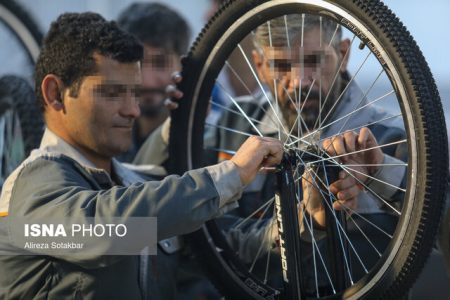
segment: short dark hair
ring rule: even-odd
[[[127,63],[136,62],[142,60],[143,54],[143,47],[136,38],[122,30],[114,21],[106,21],[101,15],[90,12],[84,13],[65,13],[61,15],[52,23],[44,41],[36,66],[35,83],[36,93],[43,110],[45,107],[45,102],[42,95],[41,86],[42,81],[47,74],[54,74],[60,77],[65,86],[70,88],[70,96],[75,97],[78,95],[79,87],[84,77],[96,73],[96,63],[93,55],[96,53],[113,59],[123,63]]]
[[[191,31],[188,24],[184,18],[176,12],[163,4],[157,3],[136,3],[131,4],[122,11],[118,18],[118,24],[125,30],[134,35],[143,43],[156,48],[161,48],[168,52],[172,52],[180,56],[186,53],[190,42]]]

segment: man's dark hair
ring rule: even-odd
[[[143,47],[136,38],[119,28],[117,24],[113,21],[106,21],[103,17],[95,13],[88,12],[84,13],[65,13],[59,16],[58,19],[51,24],[49,31],[44,39],[43,45],[36,66],[35,82],[36,94],[44,110],[45,102],[42,95],[41,84],[44,77],[48,74],[54,74],[60,77],[65,87],[70,87],[70,96],[75,97],[78,95],[79,87],[84,77],[96,73],[96,64],[93,54],[97,53],[103,56],[108,57],[123,63],[128,63],[140,61],[143,56]]]
[[[187,52],[189,44],[191,32],[188,24],[183,17],[173,10],[159,3],[133,3],[122,11],[118,18],[118,24],[125,30],[136,36],[142,43],[157,48],[161,48],[168,52],[172,52],[180,56]]]

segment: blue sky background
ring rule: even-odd
[[[422,51],[432,71],[439,89],[447,118],[447,128],[449,128],[450,118],[450,42],[449,38],[450,30],[450,0],[444,0],[422,1],[420,0],[386,0],[385,2],[397,15],[409,30],[415,39]]]

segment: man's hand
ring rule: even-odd
[[[258,172],[263,167],[269,167],[277,165],[281,162],[283,155],[283,146],[280,140],[264,137],[251,136],[243,143],[231,160],[239,169],[241,181],[245,185],[249,184],[254,179]]]
[[[172,100],[178,100],[182,98],[183,97],[183,93],[179,90],[178,90],[176,85],[182,81],[182,77],[180,73],[175,71],[172,75],[172,81],[173,83],[167,86],[165,90],[166,92],[166,97],[167,97],[164,101],[164,103],[165,107],[169,110],[173,110],[178,108],[178,103]]]
[[[302,177],[303,201],[303,207],[308,213],[320,227],[325,227],[326,223],[325,213],[325,209],[323,202],[323,197],[318,187],[322,186],[319,180],[315,178],[316,176],[312,169],[306,168],[304,173]],[[303,217],[302,208],[300,205],[298,214],[300,218],[299,222]]]
[[[353,209],[356,208],[356,199],[362,188],[362,183],[365,183],[378,169],[382,163],[384,158],[383,153],[380,148],[377,148],[378,144],[373,134],[368,128],[365,127],[360,130],[359,134],[353,131],[348,131],[341,135],[326,139],[323,143],[323,148],[331,157],[340,156],[335,159],[344,165],[349,165],[348,169],[339,171],[339,179],[330,185],[330,191],[335,194],[338,200],[335,204],[335,209],[340,209],[340,203],[346,202],[346,205]],[[371,148],[375,149],[363,151]]]
[[[323,150],[331,157],[339,156],[334,159],[344,165],[349,165],[349,169],[340,171],[338,180],[332,183],[329,188],[331,193],[335,195],[337,199],[333,204],[333,208],[340,211],[344,206],[353,210],[357,208],[357,198],[362,188],[361,183],[366,182],[368,178],[374,174],[382,163],[384,158],[383,153],[380,148],[377,148],[378,144],[371,131],[367,128],[362,128],[359,133],[349,131],[337,136],[323,140]],[[317,174],[312,171],[307,169],[302,178],[304,206],[308,213],[312,216],[319,226],[325,226],[325,210],[329,208],[324,207],[322,194],[327,195],[328,191],[319,192],[319,188],[324,188],[322,183],[316,178]],[[375,148],[367,151],[360,151],[368,148]]]

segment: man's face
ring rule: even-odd
[[[305,32],[303,39],[303,47],[300,47],[300,42],[294,44],[289,47],[264,47],[262,55],[254,52],[254,60],[260,79],[269,86],[273,95],[277,97],[279,105],[289,129],[294,128],[293,132],[297,133],[298,124],[296,123],[298,112],[301,111],[301,115],[306,124],[307,130],[312,130],[320,114],[323,119],[340,94],[341,86],[341,79],[338,75],[335,81],[336,73],[345,71],[345,62],[340,70],[343,54],[333,47],[328,45],[330,41],[321,43],[319,39],[320,33],[318,28]],[[320,106],[324,107],[321,114]],[[328,94],[328,99],[325,103]]]
[[[72,98],[66,89],[64,100],[64,114],[61,120],[64,133],[74,143],[85,151],[104,157],[113,157],[128,150],[131,144],[133,122],[140,114],[137,95],[141,82],[140,63],[121,63],[109,58],[99,55],[94,55],[98,70],[97,74],[85,77],[80,86],[77,98]]]
[[[141,101],[140,105],[142,114],[145,117],[154,117],[163,112],[164,107],[163,102],[165,98],[165,90],[166,86],[172,83],[171,78],[172,73],[181,69],[178,55],[172,53],[168,53],[164,49],[152,47],[147,45],[144,48],[144,59],[142,65],[142,80]]]

